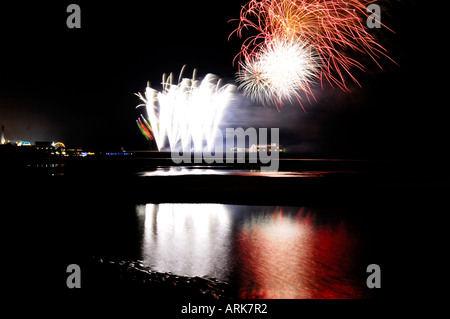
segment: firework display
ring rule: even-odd
[[[139,127],[144,136],[148,139],[154,138],[159,150],[168,149],[173,150],[202,151],[205,147],[210,151],[215,144],[216,133],[224,111],[232,98],[235,86],[230,84],[222,85],[221,80],[213,74],[207,74],[202,81],[196,78],[196,71],[194,70],[192,78],[183,78],[184,66],[178,78],[178,84],[173,83],[173,74],[162,76],[162,91],[159,92],[147,85],[144,96],[140,93],[136,94],[145,104],[138,105],[146,107],[148,121],[143,117],[137,121]]]
[[[235,31],[239,37],[243,37],[243,31],[249,29],[256,29],[257,35],[250,37],[245,40],[237,57],[239,61],[238,81],[246,94],[256,101],[265,102],[274,101],[282,106],[282,99],[290,100],[292,96],[299,97],[299,93],[303,92],[307,96],[312,94],[308,81],[316,80],[323,84],[324,81],[345,91],[349,90],[347,82],[348,77],[359,86],[358,80],[351,73],[352,69],[365,69],[361,62],[351,56],[355,52],[367,55],[380,66],[378,60],[383,56],[387,57],[387,50],[381,46],[369,32],[365,24],[368,14],[366,10],[369,0],[251,0],[241,10],[238,28]],[[304,66],[304,71],[295,70],[299,74],[307,74],[307,76],[293,77],[286,71],[284,81],[279,81],[280,73],[274,74],[264,68],[276,68],[272,65],[261,63],[267,57],[268,51],[275,50],[279,56],[278,61],[292,61],[291,51],[283,45],[274,45],[280,39],[285,39],[284,44],[296,44],[300,51],[298,55],[307,58],[305,63],[299,63],[297,59],[297,67]],[[280,72],[286,68],[282,63],[279,68]],[[261,81],[261,74],[265,75]]]
[[[279,111],[285,102],[298,102],[304,111],[303,99],[309,102],[314,98],[315,87],[319,84],[324,88],[324,83],[329,83],[331,87],[349,91],[349,82],[360,85],[353,73],[357,70],[366,70],[363,61],[372,60],[381,68],[379,60],[384,57],[390,59],[385,48],[377,42],[367,23],[369,16],[381,25],[380,18],[368,9],[371,0],[251,0],[241,8],[238,26],[234,32],[241,38],[247,30],[254,30],[254,35],[245,38],[237,55],[238,69],[235,79],[244,95],[261,104],[274,104]],[[161,93],[148,86],[144,95],[137,94],[146,107],[147,117],[141,116],[136,122],[140,131],[147,140],[155,140],[158,149],[203,151],[205,147],[211,151],[215,141],[215,134],[225,108],[232,96],[234,85],[222,85],[220,79],[210,73],[201,81],[197,79],[194,70],[192,78],[183,78],[183,68],[175,85],[173,74],[163,76]]]

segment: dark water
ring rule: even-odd
[[[436,259],[432,250],[437,241],[429,242],[442,212],[443,192],[432,179],[400,174],[375,173],[366,175],[355,173],[350,165],[338,171],[322,169],[287,170],[268,176],[249,170],[218,169],[212,172],[201,168],[158,168],[151,170],[122,169],[118,179],[116,163],[98,161],[89,171],[83,166],[48,167],[52,174],[36,174],[31,177],[19,170],[11,171],[11,177],[2,181],[2,237],[5,249],[4,273],[10,286],[23,291],[32,287],[41,291],[42,287],[56,295],[66,290],[66,266],[73,263],[81,265],[84,272],[83,291],[89,290],[89,278],[85,266],[92,257],[119,260],[142,260],[145,265],[157,271],[189,276],[206,276],[229,282],[241,298],[371,298],[379,292],[366,288],[367,266],[372,263],[379,264],[383,271],[382,295],[414,294],[416,290],[405,287],[426,286],[428,281],[411,281],[417,269],[424,269]],[[96,167],[102,167],[101,174],[94,174]],[[27,273],[34,273],[31,282]]]

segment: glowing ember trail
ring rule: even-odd
[[[234,31],[241,38],[244,30],[251,29],[257,30],[258,34],[244,40],[239,55],[239,65],[238,80],[246,93],[250,95],[253,100],[266,102],[275,95],[277,102],[281,105],[279,98],[297,96],[301,92],[312,94],[307,80],[318,79],[322,84],[324,80],[348,92],[346,80],[348,77],[354,82],[360,85],[350,70],[355,69],[366,70],[362,63],[349,55],[355,52],[367,55],[381,68],[378,61],[381,56],[387,57],[387,50],[381,46],[369,32],[365,23],[368,16],[366,8],[373,1],[367,0],[251,0],[241,10],[238,28]],[[283,46],[273,46],[274,41],[281,38],[288,39],[295,39],[300,51],[304,50],[318,56],[312,57],[310,62],[304,64],[309,75],[301,81],[289,80],[284,81],[280,89],[279,74],[269,80],[260,81],[250,70],[257,68],[259,73],[271,75],[269,71],[260,69],[264,67],[274,67],[257,62],[265,55],[267,50],[277,50],[280,56],[279,61],[290,60],[289,51]],[[285,68],[281,64],[280,71]],[[318,73],[314,68],[319,68]],[[288,80],[290,75],[286,73]]]
[[[153,138],[153,133],[151,127],[144,117],[142,115],[140,116],[142,117],[137,120],[136,121],[137,124],[139,129],[143,135],[148,139],[146,140],[152,140]]]
[[[222,85],[221,80],[212,74],[207,74],[203,80],[196,79],[194,70],[192,78],[182,78],[184,67],[180,73],[178,84],[174,85],[172,72],[168,77],[164,74],[162,80],[162,92],[157,91],[147,86],[144,96],[140,93],[135,94],[145,103],[138,106],[146,106],[148,122],[143,118],[143,125],[139,118],[138,125],[141,131],[148,140],[153,135],[159,150],[166,149],[167,143],[170,150],[201,151],[206,147],[209,151],[213,148],[217,132],[223,113],[233,96],[235,86],[228,84]]]

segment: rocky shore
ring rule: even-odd
[[[233,290],[227,282],[220,281],[214,278],[181,276],[173,274],[169,272],[157,272],[145,266],[141,260],[130,261],[120,260],[121,261],[106,260],[99,258],[93,260],[91,276],[91,282],[94,287],[105,289],[122,289],[138,290],[154,297],[163,298],[167,297],[185,299],[220,300],[234,299]]]

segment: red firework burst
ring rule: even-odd
[[[380,68],[379,59],[384,56],[391,60],[387,54],[387,50],[379,44],[370,32],[366,24],[368,16],[367,7],[371,0],[250,0],[241,10],[238,28],[234,31],[241,38],[245,29],[253,29],[257,30],[257,35],[247,38],[243,43],[239,55],[239,78],[246,77],[242,72],[242,66],[251,63],[268,42],[275,38],[295,38],[298,42],[314,51],[317,56],[320,69],[316,76],[322,84],[324,80],[341,89],[347,91],[348,87],[346,83],[348,77],[359,85],[358,80],[350,73],[354,69],[365,70],[365,66],[353,57],[353,51],[369,56]],[[301,87],[296,90],[304,91]]]

